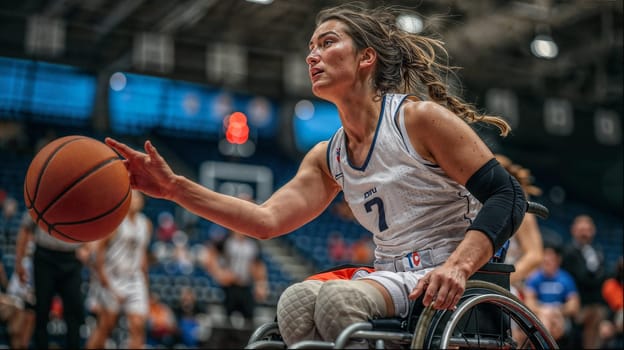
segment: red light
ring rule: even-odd
[[[247,118],[244,113],[239,112],[235,112],[229,116],[227,122],[226,138],[228,142],[235,144],[243,144],[247,142],[249,135],[249,128],[247,124]]]

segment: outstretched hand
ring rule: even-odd
[[[104,142],[125,158],[124,163],[129,173],[131,187],[153,197],[169,199],[173,192],[170,188],[176,177],[172,170],[150,141],[146,141],[144,145],[145,153],[137,151],[126,145],[111,138],[107,137]]]
[[[466,284],[466,278],[456,269],[442,265],[426,274],[418,283],[416,287],[409,295],[410,299],[414,300],[424,293],[423,303],[426,307],[430,305],[435,309],[454,309],[459,301],[464,292]]]

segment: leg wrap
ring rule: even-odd
[[[308,280],[291,285],[280,296],[277,306],[277,315],[278,327],[283,340],[289,346],[297,342],[304,340],[320,340],[314,324],[314,313],[317,296],[323,282],[316,280]]]
[[[325,282],[321,288],[317,299],[314,317],[315,322],[320,335],[326,341],[335,341],[338,335],[348,326],[357,322],[363,322],[376,317],[382,317],[386,315],[386,306],[384,298],[380,291],[370,284],[363,281],[341,280]]]

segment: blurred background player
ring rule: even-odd
[[[124,345],[130,348],[142,348],[145,343],[145,328],[148,312],[147,247],[151,237],[153,227],[151,222],[141,211],[144,205],[144,197],[139,191],[133,191],[129,212],[115,232],[106,238],[99,241],[96,248],[95,269],[100,285],[97,311],[97,325],[86,344],[86,348],[103,348],[108,337],[116,325],[121,312],[125,312],[129,332],[128,343]]]
[[[9,330],[11,338],[11,347],[22,349],[28,348],[31,340],[35,325],[35,298],[33,284],[33,256],[35,245],[32,235],[19,235],[16,245],[16,260],[21,262],[21,266],[16,268],[16,273],[12,273],[9,283],[7,294],[13,297],[17,302],[18,307],[15,315],[12,315],[13,319]]]
[[[226,315],[231,316],[238,312],[244,318],[246,326],[252,326],[255,304],[265,301],[268,291],[268,286],[266,266],[261,257],[260,247],[257,241],[233,230],[229,232],[222,242],[214,242],[209,247],[206,262],[206,268],[224,290]]]
[[[536,270],[541,265],[543,258],[543,244],[542,235],[539,228],[536,216],[530,213],[527,213],[515,234],[510,238],[510,242],[505,259],[505,263],[514,265],[515,271],[511,273],[510,278],[511,289],[514,294],[522,298],[522,290],[524,282],[527,276]],[[533,180],[530,170],[512,162],[508,157],[497,153],[495,157],[506,170],[518,180],[529,200],[535,196],[541,196],[542,190],[532,184]]]
[[[65,347],[70,348],[77,348],[81,347],[80,328],[84,321],[84,310],[83,297],[81,289],[83,263],[77,258],[77,253],[82,244],[65,242],[57,239],[45,232],[34,222],[29,213],[25,210],[18,234],[17,242],[27,242],[32,239],[35,243],[35,247],[33,255],[33,276],[35,300],[35,315],[34,346],[38,349],[49,348],[49,342],[48,325],[53,298],[58,294],[62,303],[63,310],[62,317],[66,324]],[[20,279],[24,284],[28,279],[27,272],[22,261],[27,255],[27,244],[16,244],[15,267]]]

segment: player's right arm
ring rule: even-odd
[[[95,242],[94,253],[95,256],[93,269],[100,283],[103,288],[110,289],[110,284],[106,273],[104,268],[106,259],[106,253],[110,242],[117,232],[116,231],[101,240]]]
[[[197,215],[225,227],[258,239],[267,239],[288,233],[310,221],[322,213],[341,190],[329,172],[326,159],[327,142],[318,143],[304,158],[295,176],[263,203],[259,204],[252,203],[246,200],[218,193],[186,178],[175,174],[149,141],[145,143],[145,153],[136,151],[123,144],[108,138],[106,142],[126,159],[125,163],[130,173],[130,180],[133,187],[151,196],[171,200]]]
[[[543,242],[537,220],[534,214],[527,213],[515,234],[515,237],[519,242],[522,252],[522,256],[515,263],[515,271],[510,274],[510,283],[513,285],[520,286],[528,275],[539,267],[543,259]]]

